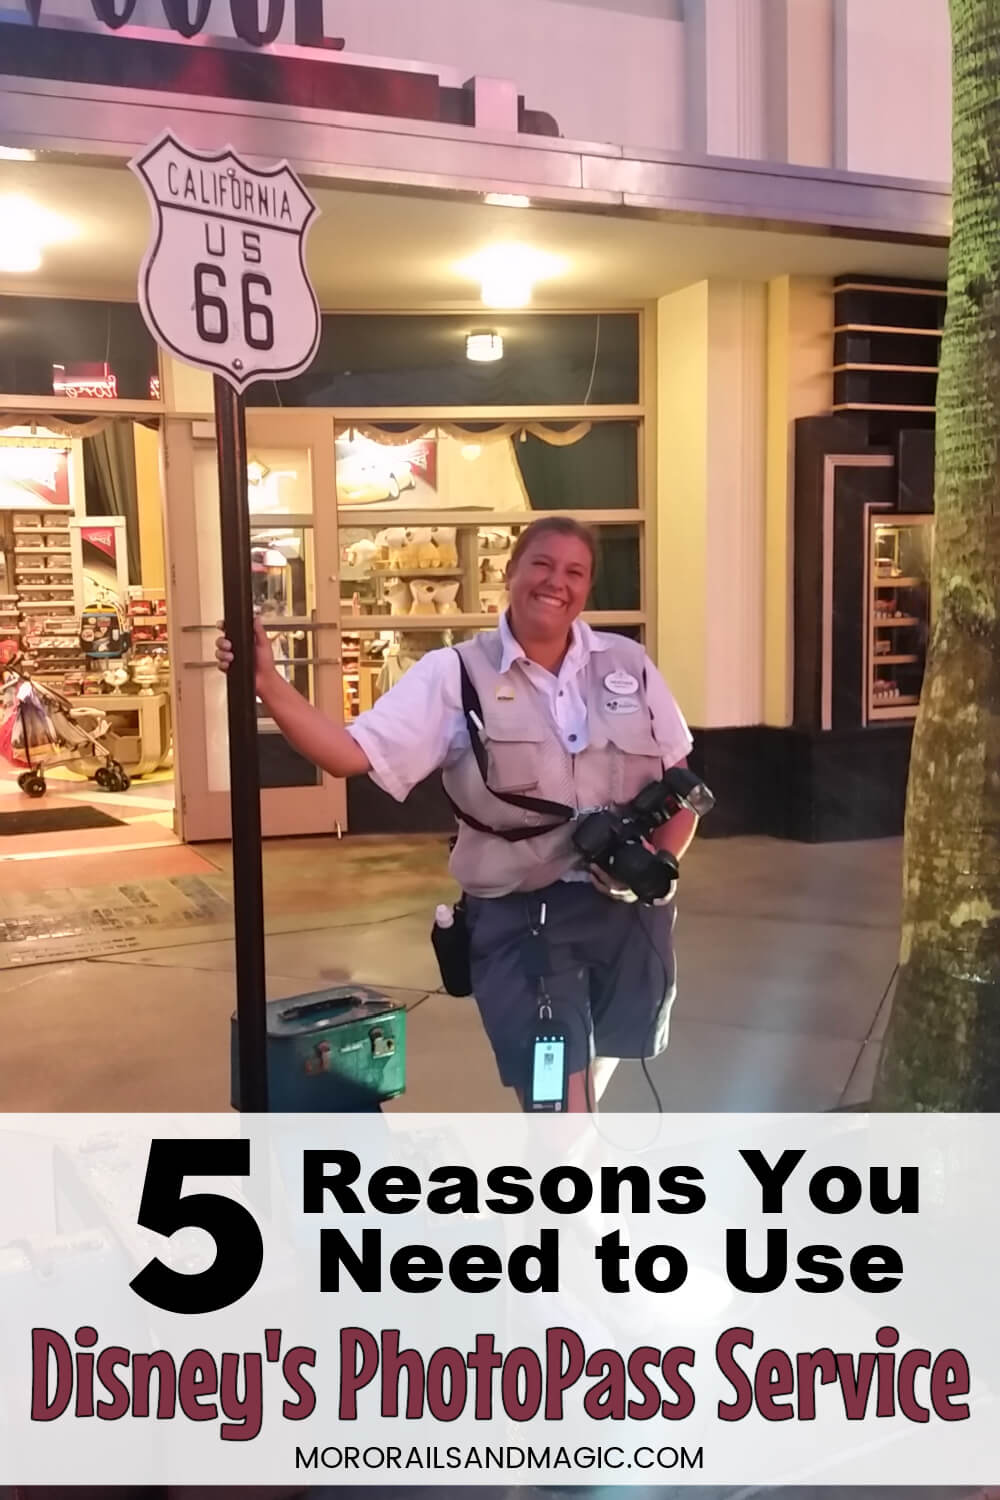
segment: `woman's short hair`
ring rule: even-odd
[[[534,540],[546,534],[574,537],[586,547],[590,555],[592,574],[596,573],[598,556],[596,536],[592,528],[568,516],[548,515],[534,521],[521,531],[511,553],[509,568],[514,569],[525,552]]]

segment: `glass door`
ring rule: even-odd
[[[273,644],[279,669],[300,693],[338,723],[344,718],[339,623],[338,550],[332,421],[324,413],[252,411],[247,415],[248,481],[254,599]],[[216,449],[212,424],[170,418],[165,423],[168,529],[177,692],[179,807],[182,837],[192,842],[229,837],[230,826],[228,739],[225,682],[214,663],[214,641],[223,609]],[[320,771],[296,753],[258,703],[257,751],[262,792],[262,828],[265,836],[333,833],[346,823],[345,784]]]

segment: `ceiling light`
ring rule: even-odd
[[[466,354],[469,361],[484,363],[495,362],[503,359],[504,349],[502,336],[494,331],[476,331],[468,335],[466,341]]]
[[[26,197],[19,195],[5,195],[0,198],[0,223],[12,226],[0,247],[0,270],[11,272],[27,272],[36,270],[41,266],[42,252],[47,245],[72,238],[75,231],[69,221],[41,207]]]
[[[458,269],[461,274],[480,283],[482,300],[486,306],[502,308],[522,307],[530,302],[534,284],[558,274],[563,268],[563,262],[555,257],[517,243],[507,243],[492,246],[467,260]]]
[[[247,478],[250,485],[260,485],[270,472],[269,468],[258,460],[252,458],[247,465]]]
[[[6,238],[0,246],[0,272],[11,273],[30,273],[38,270],[42,262],[41,250],[37,243],[28,240],[16,238]]]
[[[17,148],[4,146],[0,146],[0,160],[23,161],[34,161],[36,158],[36,153],[32,150],[25,148]]]
[[[465,461],[474,462],[481,456],[482,449],[480,444],[471,443],[462,446],[460,450],[460,455]]]
[[[531,198],[522,195],[498,193],[486,193],[485,198],[485,203],[491,206],[505,207],[523,209],[531,206]]]

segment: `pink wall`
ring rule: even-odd
[[[836,103],[835,166],[845,170],[929,181],[950,181],[951,80],[948,0],[837,0],[835,19],[835,97]]]

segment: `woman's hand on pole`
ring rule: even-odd
[[[254,675],[255,689],[259,696],[263,696],[262,690],[277,675],[270,639],[259,618],[254,616]],[[227,672],[233,661],[235,655],[233,645],[226,635],[224,622],[219,621],[219,629],[224,632],[215,641],[215,656],[220,671]]]

